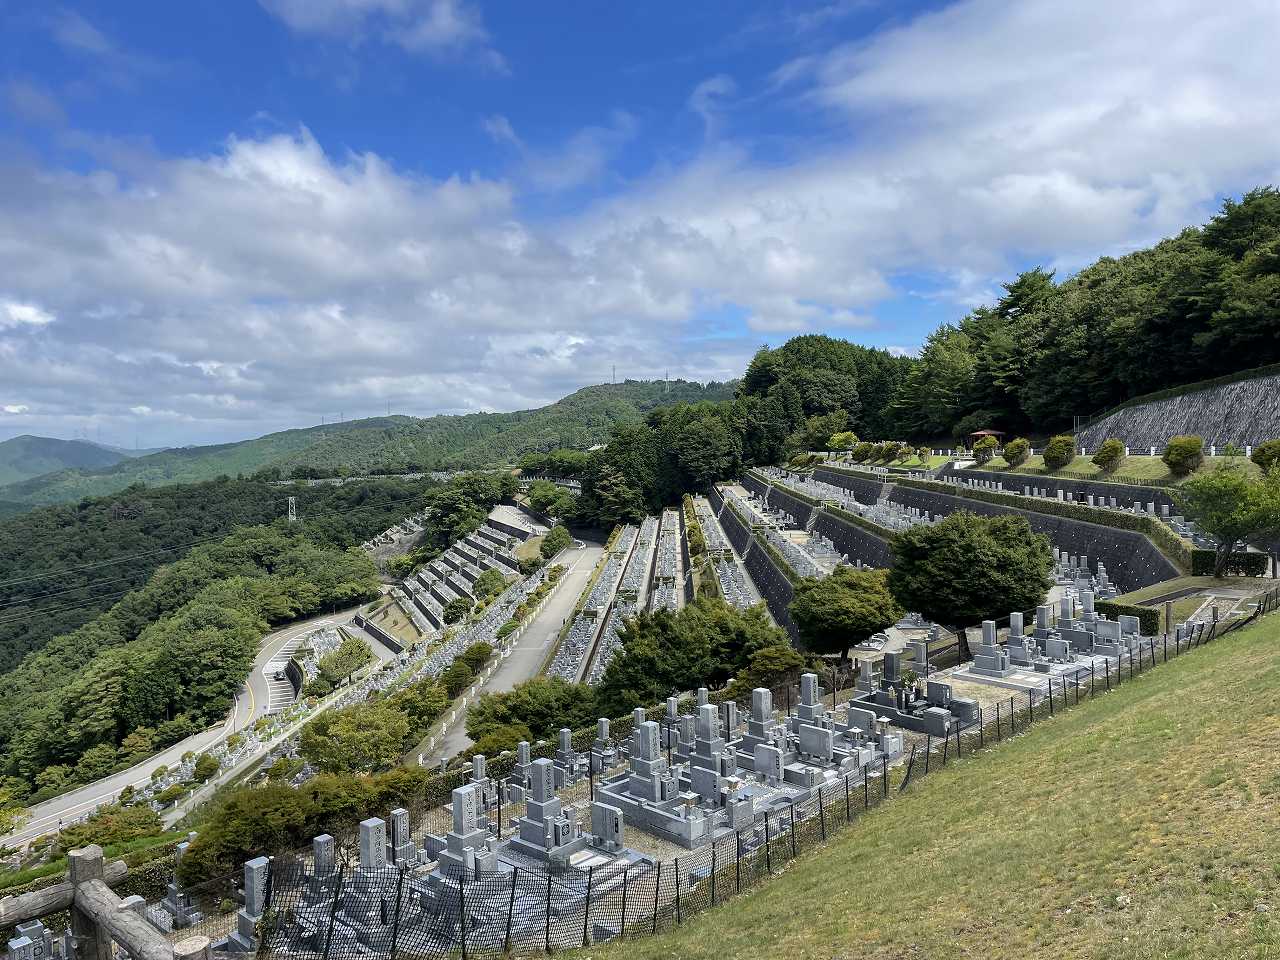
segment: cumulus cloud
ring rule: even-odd
[[[264,8],[295,31],[314,34],[349,38],[370,35],[409,51],[439,57],[467,56],[492,69],[506,70],[505,59],[492,46],[478,6],[463,0],[260,0]]]
[[[9,300],[0,300],[0,329],[25,326],[32,327],[41,327],[53,322],[55,318],[52,314],[33,303],[27,303]]]
[[[222,436],[394,408],[417,413],[532,407],[610,374],[723,378],[739,373],[759,334],[866,326],[879,300],[905,292],[902,277],[932,277],[930,291],[961,311],[1022,263],[1039,259],[1063,269],[1170,234],[1207,214],[1218,197],[1280,176],[1280,107],[1266,91],[1280,85],[1280,66],[1270,52],[1280,15],[1272,4],[1241,2],[1208,10],[1170,0],[1133,10],[1105,2],[1005,4],[972,0],[909,22],[866,43],[812,54],[775,76],[787,104],[828,120],[820,145],[763,163],[746,144],[709,142],[689,161],[613,187],[612,194],[552,224],[523,214],[522,193],[609,179],[617,139],[634,135],[636,120],[617,117],[552,150],[532,149],[504,116],[490,117],[485,129],[517,151],[522,166],[510,179],[410,174],[374,153],[327,154],[306,131],[230,139],[210,156],[139,159],[124,177],[107,165],[84,173],[8,166],[0,193],[0,261],[6,264],[4,304],[32,305],[57,321],[0,338],[0,382],[49,417],[136,420],[141,406],[174,431],[153,441]],[[400,22],[417,6],[408,0],[326,1],[313,6],[314,30],[355,11],[361,24]],[[729,307],[748,320],[742,338],[704,336],[704,318]],[[908,335],[889,329],[887,339],[910,352]]]
[[[21,415],[29,412],[29,406],[22,404],[6,404],[0,407],[0,411],[8,415]]]

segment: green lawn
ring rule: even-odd
[[[1032,727],[1030,732],[937,771],[750,892],[694,917],[663,935],[582,951],[597,960],[641,958],[915,958],[970,957],[998,960],[1045,956],[1117,960],[1280,957],[1280,631],[1280,616],[1273,616]]]
[[[1031,456],[1021,467],[1011,468],[1000,458],[996,458],[981,469],[1054,477],[1081,479],[1095,479],[1122,483],[1134,481],[1147,484],[1176,485],[1184,479],[1173,476],[1160,457],[1130,455],[1125,459],[1114,474],[1105,474],[1091,461],[1090,457],[1078,456],[1066,467],[1058,471],[1046,471],[1042,455]],[[1244,456],[1232,458],[1218,457],[1207,457],[1201,471],[1212,469],[1215,465],[1233,462],[1240,464],[1251,477],[1260,475],[1259,468]]]

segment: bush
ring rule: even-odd
[[[471,645],[456,658],[466,664],[474,673],[478,673],[481,668],[487,663],[493,652],[492,646],[484,642],[478,642]]]
[[[1075,457],[1076,443],[1074,436],[1070,435],[1060,435],[1052,438],[1047,445],[1043,455],[1045,466],[1050,470],[1060,469],[1070,464]]]
[[[164,831],[159,815],[147,805],[125,806],[113,804],[100,808],[85,821],[65,827],[58,835],[58,845],[63,851],[96,843],[103,847],[122,843],[142,837],[158,835]],[[179,797],[183,791],[181,787],[177,787]]]
[[[570,546],[572,542],[572,538],[567,528],[559,524],[551,528],[545,536],[540,547],[541,554],[544,559],[549,560],[562,550]]]
[[[1204,443],[1201,437],[1194,435],[1180,435],[1171,438],[1162,457],[1163,461],[1172,473],[1178,476],[1189,476],[1204,463]]]
[[[440,674],[439,681],[451,698],[456,698],[470,685],[474,678],[475,672],[471,667],[460,659],[457,659]]]
[[[1225,570],[1226,575],[1257,577],[1265,576],[1268,570],[1268,554],[1238,551],[1231,554]],[[1192,551],[1191,566],[1191,574],[1197,576],[1210,576],[1214,574],[1216,559],[1216,550],[1197,548]]]
[[[1030,455],[1030,442],[1025,438],[1017,438],[1005,444],[1003,451],[1003,458],[1009,467],[1013,468],[1023,465]]]
[[[1160,631],[1160,621],[1161,615],[1159,607],[1148,607],[1115,601],[1100,600],[1095,602],[1095,609],[1101,615],[1110,619],[1118,619],[1121,615],[1139,617],[1141,632],[1145,635],[1157,635]]]
[[[443,606],[442,615],[446,624],[454,624],[462,620],[470,613],[474,603],[468,596],[458,596]]]
[[[506,751],[513,751],[522,740],[533,744],[536,739],[526,725],[516,723],[498,726],[492,729],[473,744],[466,754],[472,756],[479,754],[489,757],[494,757]]]
[[[519,624],[515,620],[510,620],[500,626],[496,633],[497,640],[504,640],[519,628]]]
[[[864,441],[857,444],[851,452],[852,459],[857,462],[865,462],[872,456],[875,449],[875,445],[869,442]]]
[[[1103,442],[1091,460],[1105,473],[1111,474],[1118,468],[1125,458],[1125,446],[1119,439],[1109,438]]]
[[[1263,472],[1267,472],[1280,461],[1280,439],[1266,441],[1253,449],[1251,459]]]
[[[207,781],[218,773],[219,769],[219,762],[211,755],[206,753],[200,755],[194,766],[193,773],[194,779],[202,783]]]
[[[915,454],[921,464],[927,466],[930,462],[932,454],[931,448],[927,446],[921,446],[916,449]]]
[[[978,465],[984,465],[990,462],[994,457],[998,444],[995,438],[990,436],[986,436],[978,440],[973,447],[973,458]]]

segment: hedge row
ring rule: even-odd
[[[1143,606],[1111,600],[1096,600],[1095,605],[1095,611],[1111,620],[1115,620],[1122,616],[1133,616],[1139,619],[1142,633],[1149,636],[1158,634],[1160,630],[1160,608]]]
[[[1265,576],[1268,570],[1268,555],[1264,553],[1235,552],[1229,561],[1226,572],[1230,575],[1257,577]],[[1216,563],[1216,550],[1197,548],[1192,551],[1191,574],[1197,576],[1208,576],[1213,574]]]
[[[1184,574],[1192,572],[1194,550],[1189,542],[1178,536],[1172,529],[1155,517],[1088,506],[1070,502],[1028,497],[1011,493],[972,488],[933,481],[898,479],[896,483],[936,492],[1003,505],[1031,512],[1062,517],[1143,534]]]

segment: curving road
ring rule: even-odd
[[[270,680],[265,667],[289,641],[321,626],[346,623],[360,607],[353,607],[333,614],[320,616],[290,625],[265,637],[246,682],[236,697],[234,706],[223,723],[186,739],[128,769],[35,805],[30,811],[31,817],[22,828],[0,839],[6,846],[22,846],[39,836],[57,830],[62,823],[76,819],[115,798],[127,784],[137,788],[150,782],[152,772],[161,765],[170,766],[179,763],[183,754],[189,751],[201,752],[210,748],[232,734],[247,728],[267,712],[270,705]]]

